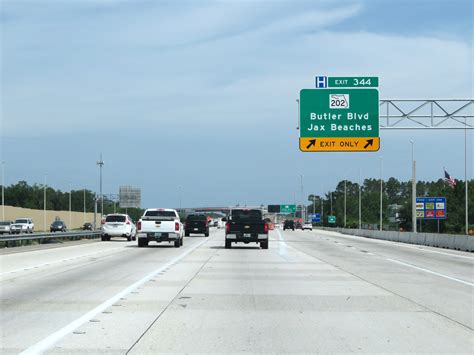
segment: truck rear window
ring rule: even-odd
[[[207,220],[207,216],[203,215],[190,215],[187,217],[187,221],[205,221]]]
[[[122,223],[126,221],[126,217],[125,216],[117,215],[111,215],[106,217],[106,222],[122,222]]]
[[[251,220],[262,219],[262,214],[260,210],[232,210],[232,214],[231,215],[233,220]]]
[[[155,211],[151,210],[153,211],[148,211],[145,213],[145,217],[170,217],[175,218],[176,216],[175,212],[173,211]]]

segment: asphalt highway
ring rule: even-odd
[[[94,241],[47,249],[38,248],[0,255],[0,301],[1,353],[53,353],[109,353],[113,354],[174,353],[427,353],[474,354],[473,330],[474,308],[474,256],[469,253],[354,237],[326,231],[271,231],[269,249],[264,251],[253,244],[235,244],[231,249],[224,249],[224,231],[213,229],[209,238],[197,236],[186,237],[183,248],[155,244],[148,248],[138,248],[136,243],[118,239],[107,242]]]

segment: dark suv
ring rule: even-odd
[[[185,227],[185,236],[189,236],[191,234],[204,234],[206,238],[207,237],[209,236],[209,226],[207,222],[207,215],[192,214],[188,215],[186,220]]]
[[[294,231],[295,229],[295,224],[293,220],[285,220],[283,228],[283,230],[290,229]]]
[[[67,230],[66,224],[62,221],[60,220],[56,220],[51,224],[50,228],[50,232],[58,232],[58,231],[62,232],[66,232]]]

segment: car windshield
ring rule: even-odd
[[[119,222],[124,223],[126,221],[126,217],[122,215],[110,215],[106,217],[106,222]]]
[[[64,222],[60,221],[55,221],[54,223],[53,221],[53,226],[62,226]]]
[[[0,225],[9,225],[13,222],[9,221],[2,221],[1,220]]]
[[[16,218],[15,223],[22,224],[27,224],[28,222],[28,220],[26,219],[17,219]]]

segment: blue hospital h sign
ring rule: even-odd
[[[325,76],[316,76],[315,79],[315,84],[316,88],[326,88],[327,86],[327,77]]]

